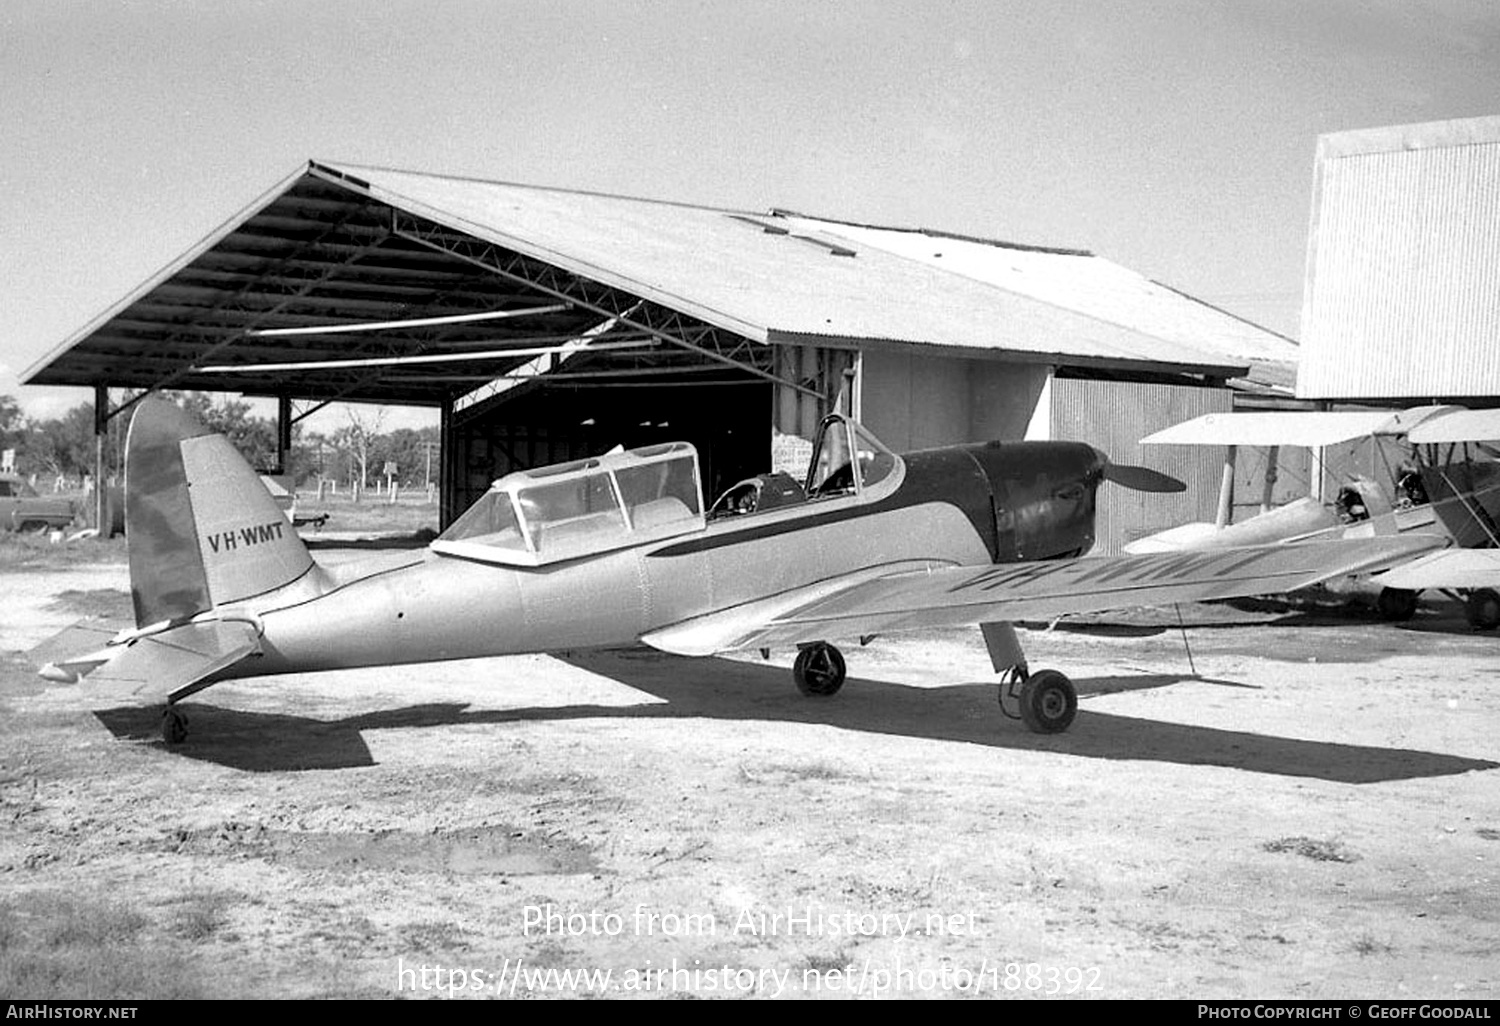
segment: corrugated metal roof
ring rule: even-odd
[[[515,367],[517,358],[471,362],[487,345],[571,338],[599,322],[587,306],[495,324],[464,324],[357,335],[330,332],[281,337],[265,329],[471,314],[536,303],[543,293],[477,268],[460,254],[393,230],[393,210],[437,226],[454,240],[479,239],[538,267],[554,268],[756,342],[909,347],[1063,365],[1235,376],[1264,357],[1294,358],[1292,344],[1109,262],[1078,251],[1045,249],[901,229],[865,227],[778,211],[752,212],[315,161],[276,187],[57,348],[27,372],[31,383],[246,390],[386,402],[443,402]],[[462,369],[392,362],[395,358],[448,352],[469,354]],[[346,364],[326,371],[259,373],[256,367],[296,360]],[[233,378],[206,374],[206,364],[235,363]],[[651,360],[679,361],[693,354],[674,350]],[[347,357],[365,358],[370,367],[351,369]]]
[[[1500,116],[1331,134],[1319,138],[1302,331],[1304,350],[1296,394],[1306,398],[1468,397],[1500,394],[1500,206]]]
[[[920,234],[895,230],[861,232],[848,225],[780,214],[739,211],[338,164],[337,168],[368,183],[372,197],[698,317],[707,322],[764,341],[811,339],[882,341],[973,350],[1001,350],[1045,358],[1217,368],[1246,366],[1246,356],[1222,348],[1229,318],[1159,286],[1146,302],[1103,317],[1111,303],[1094,294],[1104,282],[1123,278],[1108,260],[971,243],[963,272],[900,252],[899,239]],[[1033,267],[1051,264],[1046,295],[1010,288],[1006,267],[1023,255]],[[1191,309],[1198,324],[1215,323],[1200,339],[1186,329]],[[1262,345],[1285,354],[1290,347],[1262,330]]]
[[[979,281],[1104,323],[1139,332],[1170,345],[1204,349],[1245,361],[1296,361],[1298,347],[1289,340],[1154,281],[1137,272],[1085,251],[1007,245],[940,233],[863,226],[794,215],[786,220],[808,230],[847,240],[853,245],[878,248],[903,258]]]

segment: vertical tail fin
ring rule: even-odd
[[[139,404],[129,428],[126,464],[126,523],[132,591],[137,626],[180,619],[277,590],[305,576],[316,564],[253,470],[225,438],[208,430],[190,415],[165,400],[149,398]]]

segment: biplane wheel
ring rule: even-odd
[[[1053,670],[1042,670],[1031,674],[1021,686],[1019,706],[1022,720],[1032,732],[1051,734],[1065,731],[1074,720],[1077,710],[1077,693],[1070,679],[1060,672]]]
[[[1500,594],[1491,589],[1479,589],[1469,593],[1465,601],[1465,614],[1468,621],[1475,628],[1489,631],[1500,625]]]
[[[162,736],[166,744],[171,745],[179,744],[186,740],[188,733],[188,719],[184,713],[172,706],[168,706],[163,712],[162,723]]]
[[[840,690],[846,678],[846,663],[840,651],[830,644],[819,642],[801,649],[794,662],[793,675],[798,689],[804,696],[823,697],[834,695]]]
[[[1376,606],[1381,618],[1388,621],[1405,621],[1414,617],[1417,607],[1417,591],[1393,588],[1385,588],[1378,594]]]

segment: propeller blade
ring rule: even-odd
[[[1138,491],[1156,493],[1178,493],[1186,490],[1185,483],[1166,474],[1144,467],[1106,463],[1103,468],[1103,478],[1127,488]]]

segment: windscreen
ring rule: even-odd
[[[445,541],[465,541],[498,547],[525,550],[526,546],[515,514],[511,496],[508,492],[492,490],[484,495],[451,525],[439,538]]]

